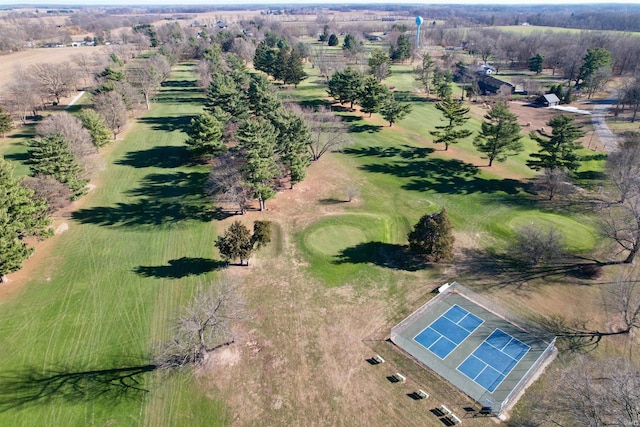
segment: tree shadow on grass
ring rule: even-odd
[[[420,159],[424,158],[435,151],[434,149],[425,147],[413,147],[402,144],[404,145],[390,147],[372,146],[357,148],[346,148],[344,151],[345,154],[352,155],[359,157],[372,157],[385,158],[400,157],[404,159]]]
[[[519,259],[497,251],[491,248],[464,248],[462,260],[456,267],[458,276],[472,278],[474,283],[483,289],[500,288],[510,288],[523,291],[527,289],[525,285],[531,281],[548,279],[563,280],[569,279],[584,280],[591,278],[589,274],[590,268],[600,263],[593,261],[586,261],[581,258],[570,256],[545,265],[535,266],[526,263]]]
[[[430,191],[443,194],[462,194],[503,192],[510,195],[517,195],[529,189],[528,183],[512,179],[497,179],[480,177],[478,166],[455,159],[434,158],[427,156],[434,150],[425,148],[420,148],[404,145],[400,147],[370,147],[346,149],[344,153],[361,157],[376,157],[388,159],[383,163],[379,162],[361,165],[361,169],[369,172],[390,175],[402,178],[413,178],[403,186],[404,189],[423,192]]]
[[[197,258],[183,257],[178,259],[168,261],[168,265],[158,266],[142,266],[136,267],[133,271],[137,274],[146,277],[166,278],[177,279],[193,275],[201,275],[227,266],[227,262],[203,258]]]
[[[191,220],[206,222],[210,221],[215,215],[209,200],[202,190],[203,186],[208,174],[196,172],[177,172],[164,174],[149,174],[141,182],[141,186],[126,192],[130,196],[138,198],[130,203],[118,203],[114,206],[96,207],[76,210],[71,217],[79,222],[106,226],[129,227],[136,227],[140,228],[162,226],[168,228],[180,226],[183,222]]]
[[[17,152],[13,153],[9,153],[3,156],[5,160],[9,160],[24,163],[28,161],[30,157],[28,152]]]
[[[351,124],[349,127],[349,132],[356,133],[375,133],[380,132],[380,130],[384,127],[380,125],[364,124]]]
[[[188,150],[185,146],[156,146],[147,150],[132,151],[128,152],[125,157],[115,162],[116,164],[130,166],[137,168],[155,167],[164,168],[174,168],[179,167],[187,163],[190,157]]]
[[[333,262],[335,264],[362,264],[369,263],[383,267],[388,268],[407,271],[415,271],[433,268],[433,264],[420,257],[416,256],[405,246],[397,244],[391,244],[380,242],[365,242],[345,249],[339,254]]]
[[[176,131],[186,132],[192,119],[196,117],[195,115],[183,115],[179,116],[145,117],[138,118],[139,122],[149,125],[151,129],[166,132]]]
[[[198,88],[196,80],[180,80],[170,79],[172,80],[167,80],[161,83],[162,88],[163,87],[180,88]]]
[[[42,370],[35,367],[7,373],[0,374],[0,412],[56,402],[77,403],[96,401],[102,401],[112,405],[124,400],[140,399],[148,390],[144,389],[142,385],[143,375],[155,371],[159,366],[152,364],[120,366],[105,369],[85,370],[76,370],[63,368]]]

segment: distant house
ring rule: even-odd
[[[479,88],[482,94],[486,95],[497,94],[498,92],[503,93],[508,92],[512,94],[515,92],[515,86],[511,83],[500,80],[490,75],[486,75],[481,77],[478,83]]]
[[[476,71],[476,73],[485,75],[494,74],[496,73],[496,69],[488,65],[484,64],[483,63]]]
[[[555,106],[560,104],[560,100],[557,96],[557,95],[550,93],[552,94],[547,94],[543,95],[536,99],[535,103],[538,105],[545,107]]]

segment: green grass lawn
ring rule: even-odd
[[[505,239],[513,238],[515,227],[531,223],[556,227],[565,234],[568,248],[577,252],[591,251],[598,243],[593,222],[584,214],[575,220],[563,214],[546,212],[532,197],[527,180],[536,174],[524,164],[530,154],[539,148],[523,131],[524,152],[507,160],[501,167],[522,177],[518,179],[502,178],[493,168],[487,168],[472,144],[473,135],[454,146],[456,150],[474,161],[474,165],[442,151],[444,147],[432,148],[430,131],[440,124],[441,114],[434,106],[435,102],[412,94],[416,76],[408,65],[393,66],[393,73],[384,83],[397,87],[396,92],[412,103],[413,110],[405,119],[392,127],[377,125],[359,114],[343,113],[350,124],[356,144],[337,156],[339,161],[358,171],[357,177],[366,183],[362,187],[363,205],[348,208],[351,215],[327,218],[311,225],[299,235],[299,241],[314,273],[331,285],[351,283],[358,277],[364,283],[368,282],[367,277],[382,273],[389,266],[411,270],[417,266],[403,264],[401,246],[406,244],[406,234],[421,215],[446,207],[456,232],[479,237],[483,246],[504,245]],[[304,95],[322,96],[322,88],[313,88],[314,83],[312,78],[305,84]],[[588,176],[590,170],[600,170],[601,162],[590,161],[581,176]],[[476,134],[480,127],[480,120],[471,119],[467,126]],[[384,228],[394,229],[393,233],[383,233]]]
[[[191,116],[199,112],[201,96],[195,85],[190,66],[182,65],[174,72],[151,110],[135,121],[124,140],[117,142],[109,158],[106,171],[99,176],[97,189],[82,200],[82,206],[68,221],[70,230],[55,238],[55,250],[31,274],[31,280],[19,293],[0,303],[0,340],[3,350],[0,354],[0,425],[13,426],[57,425],[64,426],[111,425],[222,425],[228,423],[224,405],[200,393],[185,375],[167,376],[149,369],[150,356],[155,344],[169,335],[172,318],[198,287],[214,278],[220,263],[212,258],[215,233],[208,201],[202,196],[202,184],[208,174],[205,166],[189,166],[182,129]],[[21,161],[22,148],[15,138],[4,151],[9,159]],[[119,388],[119,377],[134,372],[132,387]]]

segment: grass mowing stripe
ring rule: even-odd
[[[19,294],[0,304],[0,338],[6,350],[0,354],[0,370],[19,379],[23,371],[47,374],[59,371],[82,376],[84,371],[145,364],[154,343],[166,337],[171,318],[194,290],[198,281],[207,282],[217,275],[215,271],[204,270],[191,277],[181,274],[182,270],[169,268],[169,276],[162,274],[169,261],[186,257],[210,259],[215,231],[204,216],[194,215],[206,207],[206,199],[198,197],[206,167],[184,165],[178,157],[172,165],[164,160],[175,153],[174,147],[183,147],[184,136],[180,129],[186,119],[202,110],[198,102],[176,102],[168,99],[160,101],[133,126],[125,140],[114,144],[105,170],[96,181],[98,187],[87,196],[82,207],[69,222],[69,230],[56,238],[52,252],[33,272],[32,279]],[[61,395],[51,400],[43,400],[27,406],[0,411],[0,425],[25,426],[54,425],[76,426],[109,424],[132,425],[194,425],[190,420],[179,415],[197,413],[204,420],[224,420],[224,406],[198,392],[191,376],[168,377],[158,382],[153,373],[140,378],[142,386],[150,390],[148,394],[133,393],[121,399],[103,399],[83,398],[72,401]],[[150,424],[148,407],[162,408],[166,396],[176,396],[170,415],[164,411]],[[192,66],[180,66],[170,78],[183,85],[193,81]],[[163,91],[173,97],[194,98],[194,92],[181,92],[182,87],[173,88],[170,81]],[[0,404],[10,406],[18,403],[5,398]],[[147,266],[149,274],[140,274],[140,268]],[[96,385],[90,382],[82,382],[81,387]],[[166,122],[175,127],[165,130]]]

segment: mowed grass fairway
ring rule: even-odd
[[[213,279],[220,264],[212,257],[215,232],[208,203],[202,195],[202,184],[207,175],[206,167],[188,167],[182,127],[201,110],[200,93],[195,86],[189,66],[180,66],[167,83],[153,108],[132,125],[124,140],[116,142],[105,170],[96,181],[98,187],[82,201],[82,207],[68,220],[69,230],[56,238],[54,248],[32,274],[29,283],[18,293],[0,303],[0,426],[175,425],[222,425],[227,423],[224,406],[213,396],[205,397],[188,374],[169,376],[149,370],[149,357],[156,342],[168,337],[172,319],[198,286]],[[136,375],[125,383],[133,387],[119,388],[119,377],[129,373]]]

